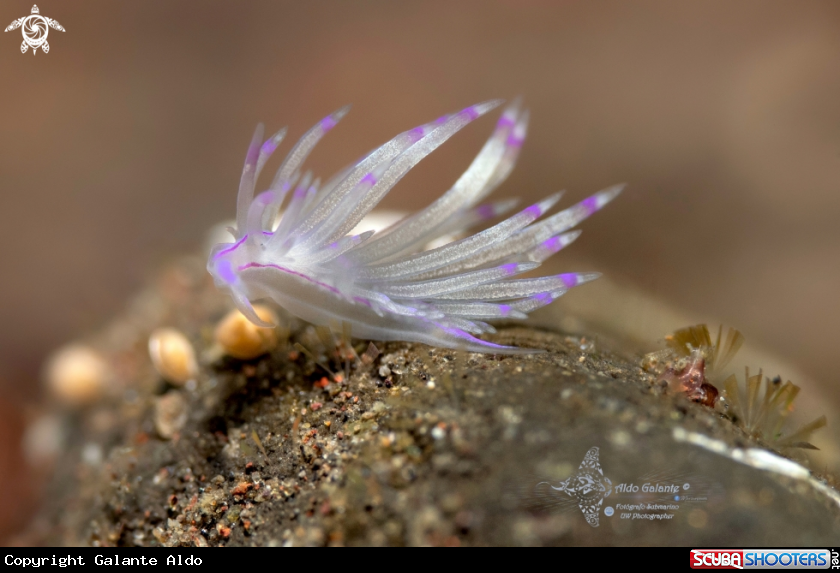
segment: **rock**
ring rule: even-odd
[[[319,364],[285,344],[247,364],[224,357],[201,370],[196,391],[160,396],[142,393],[137,401],[150,407],[128,409],[116,398],[106,404],[120,415],[120,423],[103,434],[74,421],[40,520],[41,543],[72,545],[527,545],[826,546],[840,538],[840,500],[831,478],[808,471],[806,458],[790,461],[770,452],[717,411],[670,394],[623,354],[571,336],[528,328],[501,328],[493,341],[545,349],[546,353],[523,356],[494,356],[399,343],[378,344],[378,358],[346,362],[330,349],[308,349],[330,363]],[[167,400],[180,401],[185,413],[178,439],[137,438],[152,421],[164,438],[158,419]],[[81,464],[82,448],[93,440],[103,445],[104,459],[98,467]],[[191,308],[196,333],[215,323],[217,309],[203,316]],[[294,332],[290,342],[319,340],[305,329]],[[386,385],[379,373],[384,366],[400,372]],[[325,369],[350,374],[336,382],[324,378]],[[357,341],[357,353],[368,347],[367,341]]]

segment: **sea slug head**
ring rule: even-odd
[[[275,326],[263,320],[256,313],[249,299],[247,283],[243,279],[241,269],[247,261],[248,250],[247,234],[234,243],[219,243],[213,249],[208,260],[207,268],[214,280],[216,286],[223,292],[229,294],[238,310],[253,323],[259,326],[270,327]]]

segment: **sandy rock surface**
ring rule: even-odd
[[[61,447],[42,511],[23,538],[28,542],[80,545],[240,546],[245,545],[561,545],[826,546],[840,538],[840,498],[828,479],[773,454],[716,411],[667,393],[639,368],[636,357],[606,347],[596,339],[520,327],[500,329],[493,341],[542,349],[546,352],[520,357],[476,354],[401,343],[380,344],[372,361],[368,341],[353,341],[359,360],[346,348],[329,348],[310,327],[285,319],[292,338],[264,356],[246,361],[226,357],[213,347],[213,327],[230,308],[206,280],[200,261],[186,260],[173,267],[106,330],[88,342],[105,356],[113,373],[106,397],[84,409],[59,414]],[[147,348],[148,333],[161,326],[177,327],[194,343],[200,365],[196,379],[178,387],[165,383],[150,364]],[[679,491],[643,492],[644,484],[676,486]],[[301,343],[313,356],[297,351],[292,343]]]

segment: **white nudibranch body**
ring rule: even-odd
[[[325,118],[303,136],[287,155],[267,190],[255,196],[256,182],[264,165],[285,135],[285,128],[263,142],[263,125],[257,128],[248,151],[240,183],[233,241],[215,246],[207,266],[218,287],[228,292],[239,310],[256,325],[267,326],[254,311],[251,302],[266,298],[293,314],[316,325],[350,324],[352,336],[376,340],[402,340],[478,352],[531,353],[535,350],[492,344],[473,335],[495,332],[486,321],[503,318],[526,318],[528,313],[553,301],[571,288],[598,277],[592,273],[571,273],[535,278],[513,278],[538,267],[544,260],[576,239],[580,232],[569,230],[614,198],[623,186],[610,187],[563,211],[538,221],[560,198],[559,192],[482,231],[466,236],[466,231],[513,208],[514,201],[478,204],[509,175],[526,134],[528,114],[515,103],[504,111],[488,141],[453,187],[428,207],[380,232],[349,234],[411,168],[467,124],[500,104],[496,101],[475,105],[398,135],[322,185],[308,173],[300,175],[300,166],[318,141],[347,113],[345,108]],[[450,233],[466,237],[435,248],[424,249],[429,242]],[[288,196],[279,224],[276,215]]]

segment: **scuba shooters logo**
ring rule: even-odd
[[[837,555],[837,552],[825,549],[693,549],[690,555],[690,568],[695,569],[825,569],[832,568],[833,561],[831,554]]]

